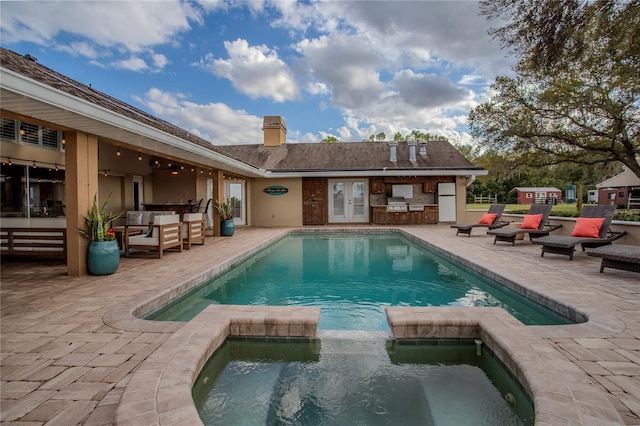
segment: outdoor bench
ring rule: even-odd
[[[66,228],[0,228],[0,253],[4,256],[18,256],[41,257],[62,258],[66,260],[67,253],[66,236]]]

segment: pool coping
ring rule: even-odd
[[[316,337],[320,308],[272,307],[254,307],[223,305],[209,306],[188,323],[145,321],[135,316],[151,311],[166,301],[191,289],[227,268],[285,236],[301,230],[284,230],[263,243],[203,273],[187,278],[181,283],[159,295],[149,294],[144,303],[137,302],[106,313],[103,319],[106,324],[122,329],[140,331],[173,331],[173,335],[142,363],[132,376],[123,393],[116,412],[116,424],[201,424],[191,396],[191,388],[204,363],[228,336],[277,337]],[[387,316],[395,339],[436,338],[479,338],[490,348],[520,382],[534,402],[537,424],[580,423],[619,424],[623,421],[603,390],[593,385],[589,376],[538,334],[535,327],[523,325],[500,308],[409,308],[387,307]],[[339,229],[339,232],[383,232],[396,231],[449,257],[456,258],[455,254],[433,245],[418,236],[396,229],[379,228],[374,230],[352,229]],[[547,302],[561,303],[549,297],[525,289],[529,293],[540,295]],[[474,270],[482,267],[466,260],[464,265]],[[562,305],[591,320],[584,311]],[[312,230],[309,232],[337,232],[335,228],[329,230]],[[611,334],[610,327],[604,326],[601,333]],[[495,274],[499,279],[508,281],[508,278]]]

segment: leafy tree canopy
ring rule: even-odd
[[[328,136],[321,140],[322,143],[337,143],[341,142],[337,137],[333,136]]]
[[[432,135],[428,133],[424,133],[417,130],[413,130],[412,132],[406,135],[402,135],[402,133],[398,132],[395,133],[393,139],[395,141],[405,141],[414,140],[418,141],[425,140],[423,141],[434,140],[447,140],[445,137],[441,136]],[[376,135],[370,135],[368,139],[363,139],[363,141],[386,141],[386,134],[382,132]]]
[[[503,26],[492,30],[492,34],[518,58],[514,77],[498,77],[492,86],[495,94],[491,100],[473,109],[468,117],[472,133],[487,149],[515,154],[518,164],[537,166],[566,163],[593,164],[620,162],[640,177],[639,151],[640,143],[640,2],[621,0],[536,0],[525,2],[514,0],[483,0],[481,4],[482,13],[489,18],[507,23]]]

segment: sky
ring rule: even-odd
[[[344,142],[357,142],[383,132],[389,141],[397,131],[405,135],[415,130],[445,137],[455,144],[473,144],[467,121],[470,110],[490,97],[490,86],[497,76],[508,74],[514,61],[487,32],[495,24],[479,14],[479,3],[464,1],[242,1],[238,0],[216,1],[4,1],[0,1],[0,44],[7,49],[36,57],[39,63],[167,121],[217,145],[263,143],[262,123],[264,116],[282,116],[287,124],[287,143],[319,142],[330,135]]]

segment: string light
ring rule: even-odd
[[[62,135],[61,144],[64,145],[66,144],[65,134],[63,131]]]
[[[55,170],[56,172],[59,171],[58,165],[56,163],[55,165]]]
[[[34,169],[37,168],[36,162],[34,161],[32,166]]]
[[[138,156],[138,160],[141,161],[142,159],[142,157],[140,153]]]
[[[121,153],[119,148],[118,146],[116,153],[117,156],[121,156]]]

